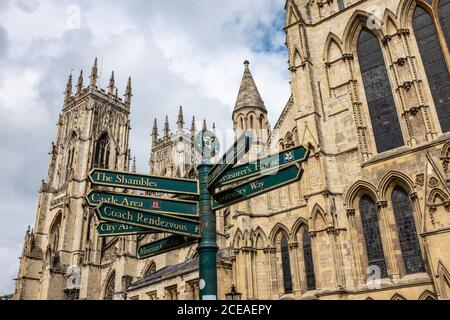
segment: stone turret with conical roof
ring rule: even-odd
[[[251,130],[254,137],[254,144],[261,146],[265,146],[269,135],[270,129],[267,117],[267,110],[252,75],[249,67],[250,63],[247,59],[244,63],[244,73],[237,98],[233,114],[234,129],[236,137],[240,136],[245,130]]]

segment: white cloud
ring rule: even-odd
[[[161,130],[165,114],[169,115],[173,129],[180,104],[184,106],[187,127],[195,113],[199,126],[204,117],[217,124],[218,130],[228,130],[232,127],[231,116],[243,71],[243,60],[251,60],[251,69],[269,112],[270,120],[274,124],[289,96],[288,74],[285,53],[283,49],[284,35],[282,29],[284,0],[151,0],[105,0],[99,1],[77,0],[1,0],[0,5],[0,121],[1,150],[0,166],[7,169],[0,173],[3,183],[12,188],[0,187],[0,191],[9,196],[4,198],[22,204],[12,209],[2,206],[0,232],[7,230],[8,237],[0,236],[0,294],[12,292],[11,265],[16,271],[26,225],[34,222],[37,194],[41,179],[47,174],[48,151],[56,133],[56,121],[61,108],[66,81],[72,68],[75,79],[82,67],[87,78],[95,55],[99,57],[102,73],[101,84],[106,87],[111,70],[115,69],[118,89],[123,93],[129,74],[133,79],[134,95],[131,118],[133,128],[130,139],[130,147],[137,158],[139,171],[148,171],[151,128],[154,116],[158,118]],[[80,28],[68,29],[68,20],[74,17],[66,9],[73,4],[80,7]],[[14,210],[13,217],[8,210]]]

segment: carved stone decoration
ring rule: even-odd
[[[424,186],[424,182],[425,176],[424,174],[418,174],[416,177],[416,182],[415,180],[416,185],[420,186]]]
[[[433,188],[438,186],[439,184],[439,180],[435,177],[431,177],[429,180],[429,186]]]

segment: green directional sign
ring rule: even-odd
[[[286,185],[300,179],[303,170],[296,165],[292,165],[281,169],[277,174],[264,176],[253,180],[239,186],[228,189],[213,196],[213,210],[217,210],[252,198],[261,194]]]
[[[269,156],[231,169],[226,172],[220,180],[216,183],[214,187],[220,187],[259,175],[259,176],[263,175],[276,169],[280,169],[287,165],[291,164],[295,162],[304,161],[308,155],[308,151],[304,146],[300,146],[275,154]]]
[[[101,237],[119,236],[132,235],[148,233],[152,233],[152,230],[125,224],[108,222],[101,222],[97,227],[98,235]]]
[[[198,209],[197,202],[184,200],[172,199],[166,199],[134,195],[101,191],[92,191],[86,197],[87,201],[90,206],[96,206],[103,202],[136,208],[161,213],[198,217]]]
[[[176,216],[156,213],[149,211],[145,211],[135,208],[106,203],[101,203],[96,209],[97,214],[99,219],[104,221],[121,223],[134,226],[176,234],[200,238],[200,233],[199,222],[192,220]]]
[[[208,177],[208,189],[213,188],[215,183],[231,168],[249,151],[252,142],[252,138],[249,133],[245,133],[239,137],[232,147],[231,147],[211,170]]]
[[[139,247],[138,251],[138,255],[140,259],[148,258],[173,250],[195,243],[198,240],[185,236],[175,235],[168,237]]]
[[[127,188],[158,192],[164,192],[178,194],[185,194],[198,195],[199,191],[198,180],[183,179],[169,178],[147,175],[138,174],[100,169],[93,169],[89,175],[90,180],[93,184],[97,185],[122,188]]]

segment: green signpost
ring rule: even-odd
[[[100,169],[94,169],[89,173],[89,178],[92,183],[96,185],[121,188],[125,188],[149,191],[182,194],[199,195],[199,191],[198,180],[167,178],[155,176],[138,174]]]
[[[138,208],[139,209],[146,210],[154,212],[193,217],[198,217],[198,209],[197,202],[184,200],[159,198],[133,195],[103,191],[92,191],[87,195],[86,200],[90,206],[97,206],[102,202]]]
[[[125,224],[108,222],[102,222],[97,226],[97,230],[100,237],[123,236],[128,235],[132,235],[148,233],[154,233],[154,231],[140,227],[133,226]]]
[[[256,176],[260,176],[270,172],[273,173],[275,168],[281,169],[285,166],[293,163],[305,160],[307,156],[307,148],[300,146],[263,158],[228,170],[218,182],[213,187],[221,187],[246,179]]]
[[[231,168],[249,151],[252,141],[252,137],[249,133],[245,133],[241,135],[231,148],[226,152],[222,158],[210,171],[208,175],[208,189],[212,189],[217,181]]]
[[[141,259],[149,258],[160,254],[192,244],[198,240],[184,236],[174,235],[163,239],[156,241],[150,243],[146,245],[140,246],[138,250],[138,257]]]
[[[196,238],[200,238],[200,230],[198,221],[191,220],[184,218],[171,215],[160,214],[149,211],[145,211],[129,207],[116,205],[107,203],[102,203],[96,208],[96,212],[100,220],[125,224],[165,232],[181,235],[186,235]]]
[[[213,210],[217,210],[249,199],[261,194],[288,184],[300,179],[303,170],[296,165],[292,165],[281,169],[276,175],[267,175],[253,180],[241,185],[226,190],[214,195],[213,206]]]

